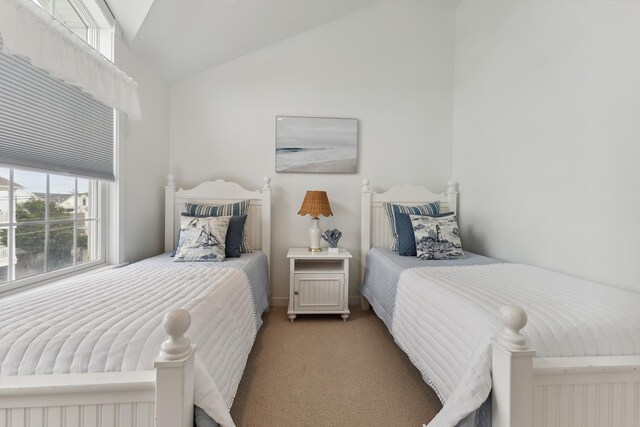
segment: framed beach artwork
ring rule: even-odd
[[[278,116],[276,120],[276,172],[325,173],[357,173],[358,144],[358,120],[350,118],[329,118]]]

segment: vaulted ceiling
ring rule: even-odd
[[[172,82],[234,59],[341,17],[373,4],[375,0],[136,0],[106,0],[122,29],[123,35],[135,52],[144,58],[163,75],[167,81]]]

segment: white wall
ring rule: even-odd
[[[120,261],[135,261],[164,252],[164,186],[166,181],[169,147],[169,86],[161,79],[157,73],[128,48],[123,40],[116,38],[115,55],[115,64],[138,82],[143,120],[136,122],[129,122],[127,118],[121,115],[119,134],[119,172],[121,213],[120,220],[122,242]]]
[[[307,189],[327,190],[335,217],[321,220],[321,228],[341,228],[344,238],[339,242],[356,256],[351,273],[350,295],[357,296],[359,283],[360,193],[362,177],[369,177],[378,191],[401,182],[420,183],[443,192],[451,173],[452,101],[454,10],[427,6],[425,2],[404,0],[379,4],[171,85],[170,166],[180,186],[189,187],[203,180],[220,177],[238,182],[251,189],[260,187],[264,175],[273,177],[272,286],[276,303],[284,303],[288,295],[288,265],[285,255],[289,246],[306,246],[310,218],[296,215]],[[275,119],[276,115],[351,117],[359,119],[359,171],[357,175],[275,174]]]
[[[453,174],[460,182],[462,228],[467,248],[507,260],[530,263],[621,287],[640,290],[640,269],[638,245],[640,241],[640,75],[640,1],[465,0],[457,11]]]

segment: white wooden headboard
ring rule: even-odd
[[[270,263],[271,231],[271,178],[265,176],[262,190],[250,191],[233,182],[229,182],[219,179],[215,181],[206,181],[190,189],[176,189],[173,175],[169,175],[167,184],[165,188],[165,251],[170,251],[175,249],[177,233],[179,229],[181,213],[184,212],[184,206],[187,202],[219,205],[236,202],[243,200],[250,200],[249,210],[245,226],[248,244],[251,248],[263,251]]]
[[[392,243],[392,236],[387,215],[383,207],[383,202],[407,205],[418,205],[439,200],[441,212],[456,212],[458,195],[457,183],[453,181],[448,181],[448,188],[445,193],[437,194],[422,186],[408,184],[395,186],[383,193],[372,192],[369,180],[365,178],[363,182],[361,202],[361,280],[364,280],[364,273],[366,265],[366,257],[368,250],[372,247],[379,247],[390,248]]]

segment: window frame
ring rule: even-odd
[[[114,59],[114,35],[119,33],[119,28],[109,8],[104,0],[67,0],[78,14],[80,18],[87,27],[87,41],[82,40],[98,51],[111,61]],[[57,20],[55,13],[55,0],[50,0],[51,4],[49,10],[45,8],[36,0],[32,0],[50,14]]]
[[[95,196],[91,203],[95,204],[96,215],[87,221],[97,222],[96,232],[97,230],[96,243],[92,245],[97,252],[96,259],[51,271],[19,279],[11,280],[9,276],[5,282],[0,283],[0,294],[20,288],[40,284],[48,283],[56,279],[81,273],[87,270],[107,266],[108,240],[107,229],[109,220],[108,197],[110,183],[92,180],[95,187]],[[16,269],[12,261],[17,256],[14,252],[16,248],[15,242],[16,228],[21,225],[45,225],[45,234],[49,229],[47,225],[58,222],[67,222],[75,224],[85,221],[77,218],[78,198],[77,180],[75,187],[74,217],[67,219],[54,219],[46,218],[42,220],[19,222],[15,216],[14,170],[29,171],[23,168],[17,168],[7,165],[6,167],[9,171],[9,180],[10,184],[8,192],[9,208],[8,214],[9,222],[1,224],[1,228],[7,230],[8,265],[7,269],[8,277],[10,269]],[[33,170],[35,172],[46,174],[47,188],[45,202],[48,210],[50,188],[50,175],[62,176],[61,175],[45,171]],[[74,226],[74,259],[76,255],[75,250],[77,246],[76,230]],[[47,247],[45,239],[45,259],[48,259]],[[82,177],[67,175],[72,178],[77,179]]]
[[[87,43],[96,49],[111,61],[113,61],[114,41],[113,37],[117,29],[116,22],[104,0],[68,0],[78,13],[87,26]]]

